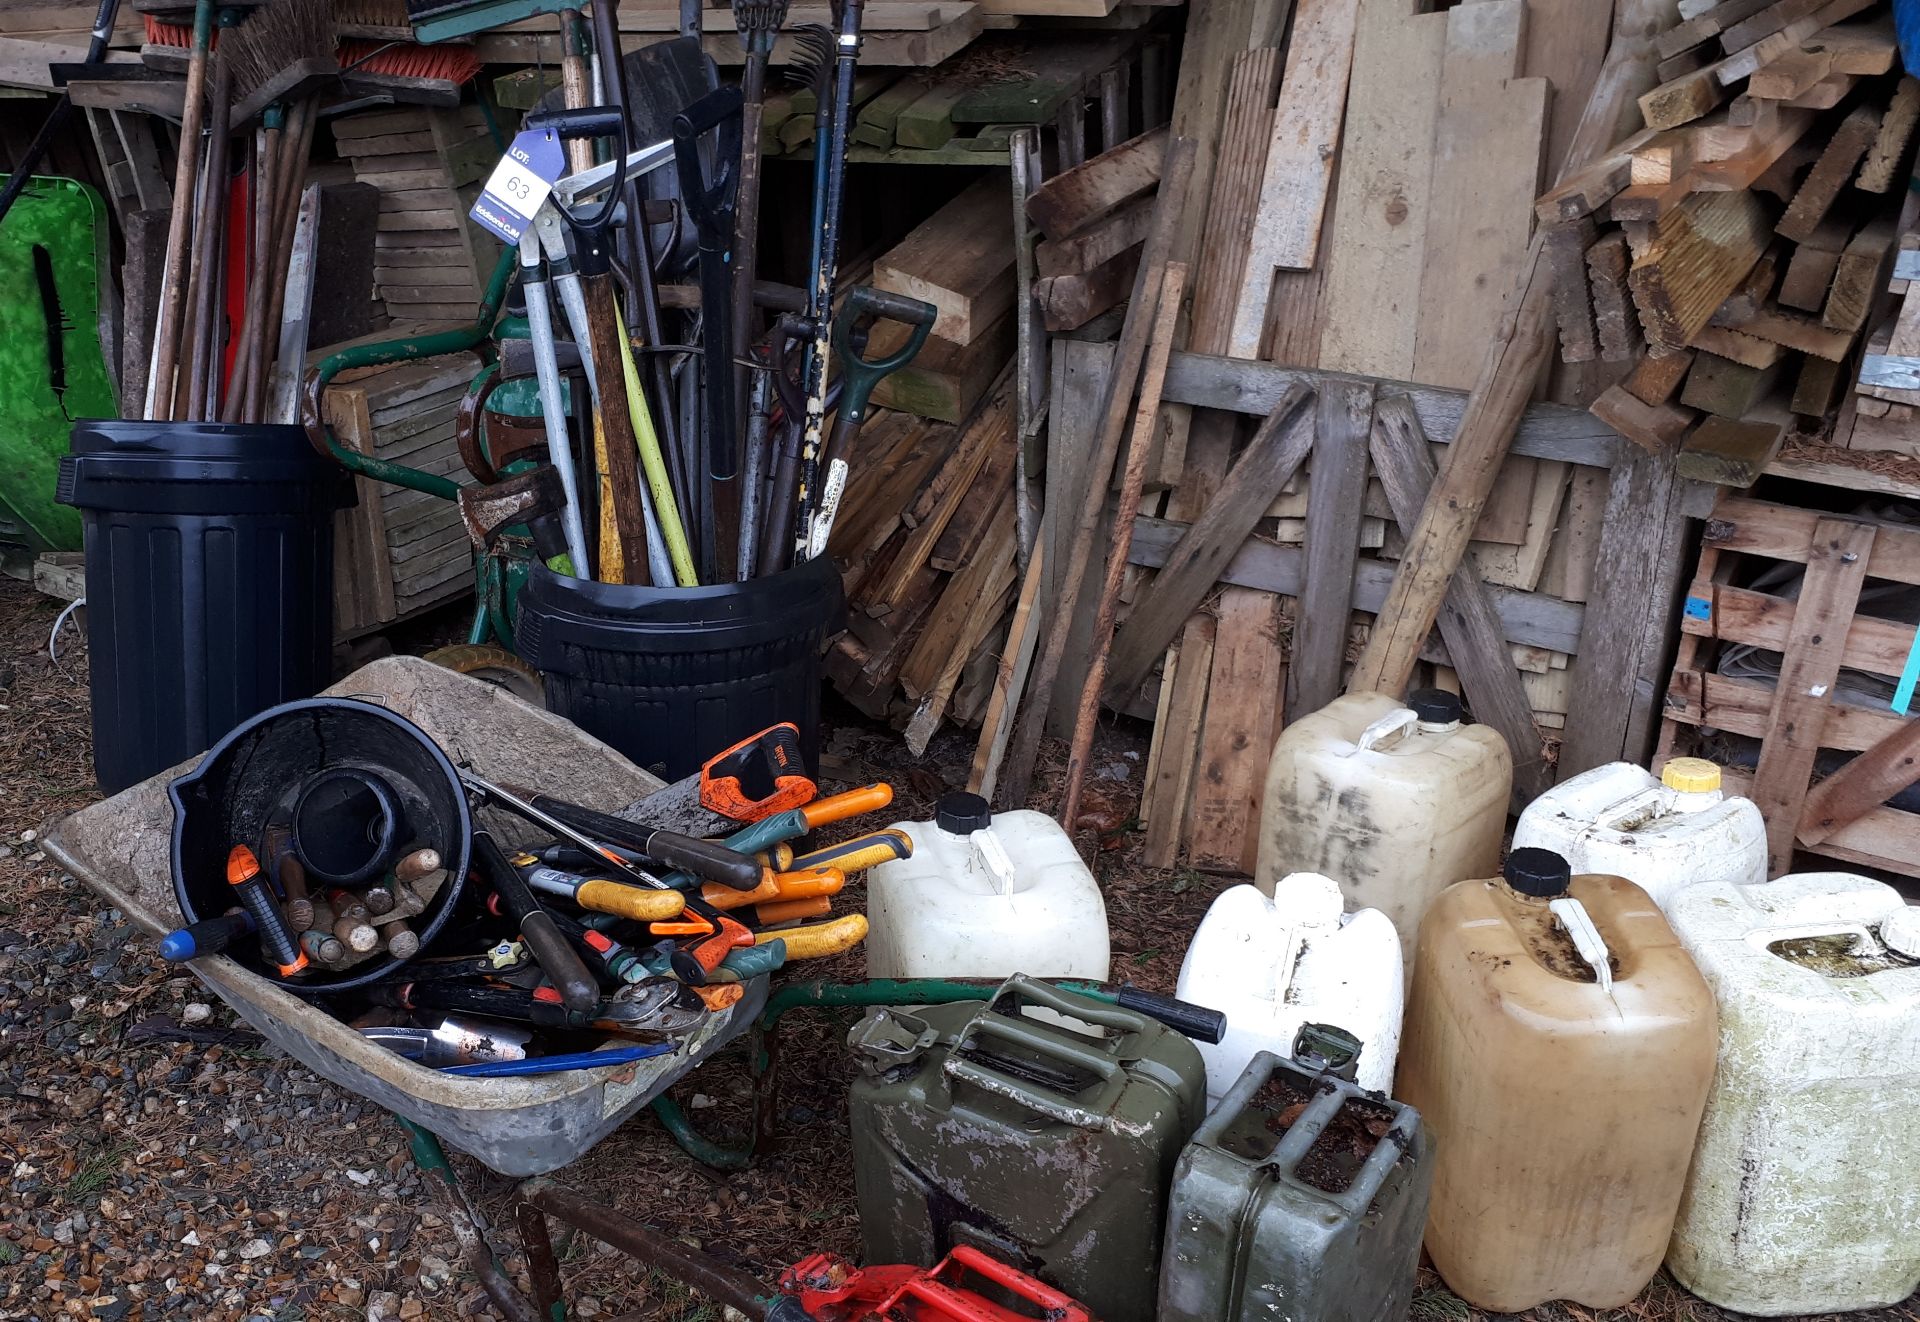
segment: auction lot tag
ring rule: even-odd
[[[469,217],[510,245],[516,244],[552,190],[553,183],[564,171],[564,154],[558,137],[544,130],[518,132],[504,157],[489,176]]]

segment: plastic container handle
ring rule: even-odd
[[[1564,897],[1551,900],[1549,907],[1574,944],[1576,951],[1595,973],[1596,981],[1604,993],[1611,996],[1613,979],[1610,964],[1610,953],[1600,932],[1581,902],[1577,898]]]
[[[1355,744],[1356,751],[1371,751],[1378,745],[1393,736],[1402,734],[1418,724],[1418,715],[1410,709],[1399,708],[1368,725],[1361,733]]]
[[[1227,1016],[1221,1011],[1143,989],[1124,983],[1117,992],[1116,1001],[1120,1007],[1145,1015],[1193,1040],[1216,1045],[1223,1040],[1227,1027]]]

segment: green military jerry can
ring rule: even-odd
[[[932,1265],[960,1244],[982,1248],[1066,1292],[1104,1322],[1152,1322],[1169,1179],[1177,1157],[1205,1111],[1205,1066],[1191,1042],[1153,1020],[1015,975],[983,1007],[977,1002],[927,1007],[916,1013],[879,1009],[860,1021],[849,1038],[864,1068],[851,1089],[850,1116],[866,1262]],[[1031,1006],[1054,1013],[1044,1018],[1023,1013]]]
[[[1160,1284],[1159,1322],[1398,1322],[1409,1312],[1433,1178],[1430,1145],[1417,1112],[1351,1082],[1361,1044],[1341,1029],[1309,1024],[1297,1036],[1292,1061],[1261,1051],[1183,1151],[1174,1177]]]

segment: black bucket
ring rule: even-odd
[[[330,681],[334,511],[354,504],[354,486],[345,469],[315,453],[301,427],[108,420],[75,422],[61,467],[58,500],[83,510],[95,769],[101,791],[110,795],[200,752],[241,721],[279,703],[313,694]]]
[[[685,589],[609,585],[563,576],[537,565],[521,595],[515,643],[521,656],[543,674],[546,705],[639,764],[671,781],[696,771],[706,759],[761,729],[787,720],[797,724],[808,767],[817,767],[823,646],[845,621],[841,575],[830,558],[823,556],[778,574],[733,584]]]
[[[468,868],[472,815],[457,770],[435,742],[411,722],[380,706],[351,699],[315,698],[284,704],[257,716],[227,734],[196,769],[168,786],[174,810],[171,856],[175,896],[187,924],[225,912],[234,903],[224,870],[231,847],[246,843],[269,868],[268,828],[292,826],[296,805],[320,772],[351,770],[377,776],[394,797],[410,838],[400,843],[403,849],[433,848],[449,874],[423,913],[411,921],[424,953],[446,924],[460,897]],[[301,995],[329,994],[363,986],[391,973],[404,962],[384,953],[340,973],[314,967],[292,979],[279,979],[251,941],[241,941],[226,952],[244,966]]]

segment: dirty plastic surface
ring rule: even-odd
[[[1565,899],[1528,898],[1497,879],[1459,882],[1434,901],[1423,928],[1401,1047],[1396,1097],[1419,1109],[1432,1135],[1437,1161],[1426,1245],[1443,1280],[1466,1302],[1493,1312],[1516,1312],[1559,1298],[1594,1308],[1623,1307],[1651,1280],[1664,1257],[1713,1071],[1716,1014],[1707,986],[1650,896],[1622,878],[1574,875],[1567,888],[1604,940],[1612,983],[1606,991],[1553,908]]]
[[[1487,725],[1423,723],[1396,699],[1377,693],[1350,693],[1288,726],[1275,743],[1265,785],[1255,884],[1271,895],[1278,879],[1295,872],[1317,872],[1337,880],[1351,909],[1376,908],[1393,920],[1409,970],[1415,956],[1421,920],[1432,898],[1453,882],[1497,873],[1512,778],[1511,756],[1502,738]]]
[[[1900,954],[1908,945],[1897,926],[1917,914],[1892,887],[1862,876],[1827,872],[1791,875],[1759,885],[1704,884],[1678,896],[1670,912],[1675,930],[1700,967],[1720,1006],[1719,1062],[1667,1262],[1681,1284],[1712,1303],[1747,1314],[1778,1316],[1888,1307],[1906,1298],[1920,1283],[1920,1149],[1914,1142],[1920,1107],[1920,962]]]
[[[1678,892],[1703,882],[1758,883],[1767,879],[1766,830],[1759,808],[1748,799],[1718,791],[1690,792],[1669,788],[1642,767],[1618,761],[1581,773],[1548,790],[1524,809],[1515,827],[1511,848],[1542,847],[1566,857],[1574,872],[1619,875],[1642,887],[1665,911]]]
[[[1330,1024],[1345,1029],[1362,1042],[1357,1081],[1364,1088],[1385,1092],[1391,1088],[1403,1017],[1404,981],[1399,941],[1390,919],[1375,909],[1344,915],[1338,883],[1318,874],[1304,873],[1284,877],[1270,897],[1251,885],[1232,886],[1216,898],[1190,944],[1179,975],[1175,996],[1225,1013],[1227,1030],[1220,1044],[1195,1043],[1208,1067],[1209,1101],[1217,1106],[1260,1051],[1289,1056],[1297,1031],[1306,1023]]]
[[[906,831],[914,843],[910,857],[883,862],[868,873],[868,970],[873,978],[1000,978],[1014,974],[1107,980],[1111,945],[1102,892],[1067,833],[1048,815],[1028,809],[994,813],[988,828],[970,832],[948,831],[933,821],[897,822],[890,829]]]
[[[677,1053],[622,1068],[523,1078],[477,1079],[450,1077],[407,1061],[226,957],[194,960],[194,973],[264,1036],[320,1075],[420,1125],[504,1175],[523,1176],[553,1171],[576,1160],[691,1068],[749,1027],[765,1002],[767,979],[753,979],[742,1002],[715,1017]],[[660,782],[579,729],[492,686],[412,657],[374,661],[327,690],[327,694],[379,702],[433,736],[451,760],[486,777],[535,782],[555,796],[613,813],[661,787]],[[44,841],[48,854],[150,933],[159,935],[180,925],[167,862],[172,822],[166,785],[198,763],[197,757],[62,820]],[[517,820],[483,808],[479,823],[512,834],[520,829]]]

